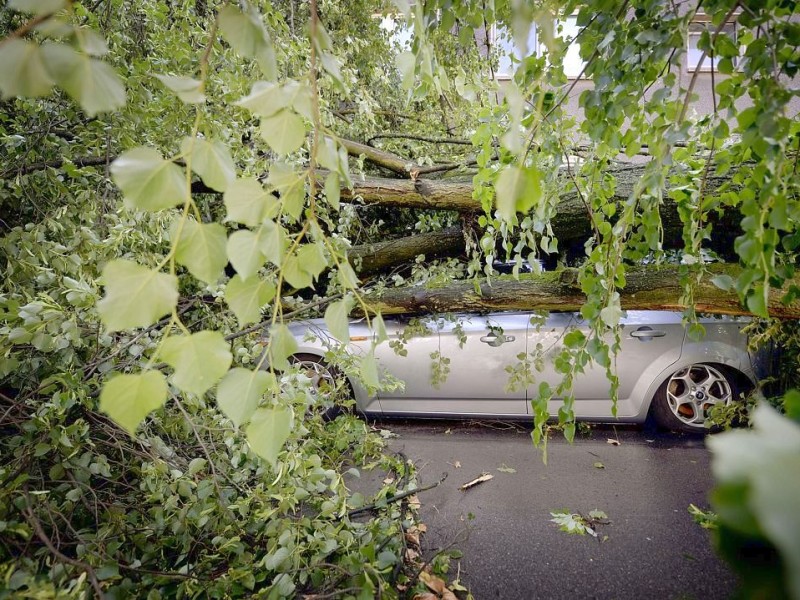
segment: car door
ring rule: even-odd
[[[378,392],[383,413],[407,413],[433,415],[519,416],[527,413],[524,387],[508,391],[509,374],[505,368],[518,362],[518,355],[525,352],[528,317],[524,314],[506,313],[495,313],[487,315],[458,315],[451,319],[431,318],[416,322],[389,321],[386,325],[391,342],[397,343],[406,329],[410,327],[416,332],[404,345],[405,356],[399,355],[386,341],[376,348],[376,356],[382,369],[404,383],[404,387],[391,391]]]
[[[648,387],[657,375],[680,358],[685,333],[680,313],[653,311],[628,311],[621,321],[621,346],[615,360],[615,371],[619,379],[617,417],[630,418],[639,415],[644,400],[641,390]],[[534,354],[538,344],[541,359],[540,372],[534,372],[535,383],[527,389],[528,400],[537,397],[539,381],[547,381],[553,388],[561,382],[561,375],[555,371],[553,360],[563,348],[563,335],[569,327],[578,327],[588,335],[588,330],[579,313],[552,313],[543,324],[530,327],[528,335],[528,346]],[[577,417],[590,418],[611,418],[610,385],[604,368],[594,363],[585,368],[585,372],[577,375],[573,385],[575,400],[574,410]],[[548,412],[555,417],[562,403],[561,398],[556,398],[549,403]]]

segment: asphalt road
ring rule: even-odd
[[[712,485],[709,454],[702,440],[633,429],[594,428],[589,437],[580,437],[570,446],[558,434],[549,441],[547,467],[531,444],[529,427],[496,423],[412,422],[384,421],[379,426],[397,433],[390,446],[416,462],[421,486],[437,480],[446,471],[449,477],[440,486],[420,494],[421,518],[428,528],[423,546],[427,556],[450,545],[463,551],[463,558],[452,563],[452,574],[460,567],[460,579],[478,600],[498,598],[699,599],[728,598],[735,588],[735,577],[713,553],[709,533],[696,524],[686,510],[690,502],[707,509],[707,495]],[[607,513],[610,523],[597,526],[598,539],[560,532],[549,513],[561,509],[586,514],[595,508]],[[463,492],[458,487],[486,472],[494,478]],[[619,439],[620,445],[609,445],[608,438]],[[497,470],[508,466],[514,473]]]

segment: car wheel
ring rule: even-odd
[[[314,402],[309,408],[309,414],[320,414],[324,420],[332,420],[346,409],[343,402],[349,397],[350,391],[349,385],[337,370],[326,363],[321,357],[311,354],[298,354],[291,357],[291,362],[298,367],[300,371],[310,379]]]
[[[706,433],[705,421],[711,407],[718,404],[726,405],[732,402],[739,396],[734,379],[721,368],[707,364],[698,363],[687,366],[675,372],[660,386],[653,400],[653,415],[658,425],[666,429],[694,433]]]

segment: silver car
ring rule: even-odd
[[[552,313],[543,317],[528,313],[463,314],[445,318],[429,317],[421,319],[386,318],[389,341],[378,344],[374,352],[382,374],[405,384],[372,394],[355,378],[341,374],[341,370],[328,365],[325,356],[333,341],[322,320],[295,322],[290,326],[300,348],[293,360],[319,390],[323,400],[343,377],[354,397],[357,410],[370,416],[454,417],[520,419],[532,419],[531,399],[537,396],[540,382],[547,381],[554,389],[561,380],[552,360],[563,348],[563,337],[569,328],[582,328],[580,313]],[[748,351],[746,335],[741,332],[749,319],[727,317],[700,319],[707,333],[699,342],[688,337],[679,312],[628,311],[622,320],[621,348],[616,358],[616,373],[619,379],[617,414],[614,418],[605,369],[593,363],[574,379],[574,409],[577,419],[599,422],[643,423],[650,413],[659,425],[673,430],[702,431],[708,411],[713,405],[735,402],[764,375],[764,359]],[[368,353],[374,334],[361,320],[350,323],[350,342],[346,348],[351,355]],[[519,370],[520,358],[536,363],[522,385],[513,385],[513,373]],[[549,405],[550,416],[556,416],[561,402],[557,397]]]

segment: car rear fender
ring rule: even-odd
[[[750,365],[750,358],[745,347],[734,346],[720,342],[701,342],[685,342],[682,351],[680,359],[661,371],[651,382],[645,393],[640,415],[641,419],[646,417],[653,399],[659,387],[676,372],[691,365],[700,363],[722,365],[738,373],[743,373],[752,384],[756,382],[754,373]]]

